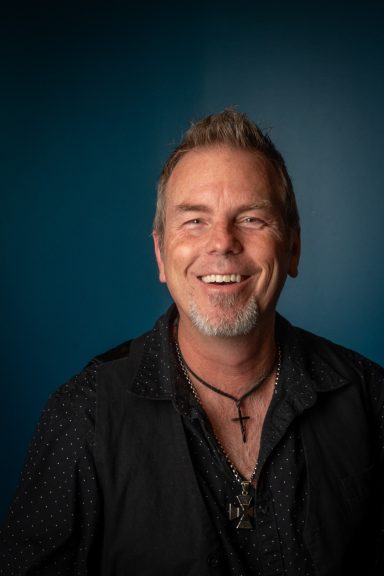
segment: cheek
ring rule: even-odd
[[[274,283],[279,283],[281,279],[286,277],[290,267],[290,255],[285,251],[281,245],[275,245],[273,249],[267,250],[260,257],[259,264],[262,271],[261,276],[267,281]]]
[[[165,254],[166,260],[168,264],[167,268],[172,269],[179,273],[183,272],[183,269],[187,268],[194,258],[194,255],[196,252],[197,243],[191,242],[186,243],[178,241],[168,242],[168,244],[166,247]]]

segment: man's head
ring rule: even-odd
[[[242,115],[231,109],[219,115],[208,117],[192,127],[166,164],[159,185],[158,209],[153,236],[161,281],[166,283],[179,311],[179,327],[198,331],[207,336],[231,337],[247,335],[258,327],[272,328],[276,304],[287,275],[296,276],[300,250],[299,222],[292,186],[281,156],[267,137],[253,124]]]
[[[283,158],[272,142],[267,134],[263,133],[257,125],[248,119],[246,115],[239,112],[232,108],[229,108],[220,113],[207,116],[192,124],[180,143],[171,154],[164,166],[158,181],[157,192],[157,204],[153,228],[159,239],[161,249],[163,244],[166,214],[166,193],[168,181],[175,167],[183,156],[192,150],[210,146],[224,145],[236,149],[250,151],[267,159],[271,164],[276,176],[276,183],[281,198],[283,218],[288,230],[298,230],[300,225],[298,210],[291,180]]]

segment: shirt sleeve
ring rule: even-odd
[[[94,438],[96,397],[94,368],[89,367],[62,387],[49,399],[38,424],[29,449],[19,485],[4,527],[0,534],[0,572],[1,576],[42,575],[78,575],[97,574],[96,537],[99,520],[99,497],[94,459]]]

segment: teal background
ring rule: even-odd
[[[303,252],[299,279],[289,281],[279,308],[292,322],[330,338],[384,363],[382,327],[384,322],[383,301],[384,200],[383,187],[384,10],[379,2],[364,2],[360,7],[344,2],[207,2],[155,2],[132,6],[126,2],[50,2],[13,3],[0,20],[1,56],[1,199],[0,222],[1,248],[1,406],[0,410],[1,482],[0,513],[4,512],[13,493],[31,434],[48,395],[98,353],[148,329],[169,303],[167,292],[158,282],[150,235],[156,182],[163,162],[191,120],[234,104],[269,131],[285,157],[295,186],[302,219]]]

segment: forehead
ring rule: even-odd
[[[222,198],[243,201],[247,199],[252,200],[268,199],[274,203],[278,201],[275,170],[269,160],[256,152],[224,146],[207,146],[189,151],[182,157],[175,167],[168,181],[166,194],[168,206],[195,198],[213,200],[217,194]]]

